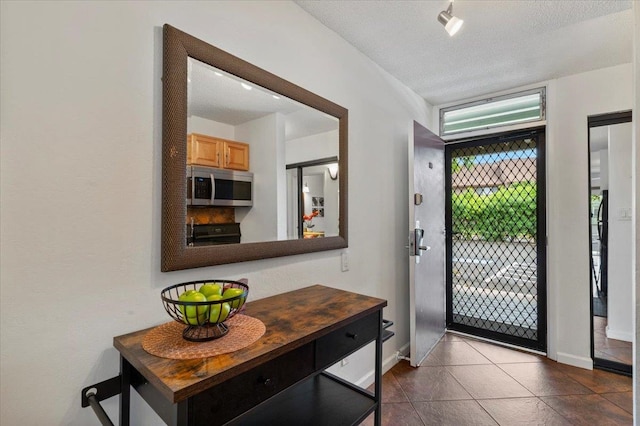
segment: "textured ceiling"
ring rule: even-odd
[[[632,0],[537,0],[503,1],[459,0],[454,3],[453,14],[465,21],[462,30],[453,37],[449,37],[437,20],[437,14],[448,6],[448,1],[434,1],[296,0],[296,3],[434,106],[440,105],[577,73],[632,62]]]

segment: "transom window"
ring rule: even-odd
[[[444,108],[440,110],[440,135],[443,136],[492,128],[529,122],[533,122],[545,120],[545,88],[531,90]]]

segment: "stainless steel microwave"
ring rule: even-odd
[[[227,170],[203,166],[187,166],[186,174],[187,184],[187,205],[198,206],[252,206],[253,180],[253,173],[249,172]]]

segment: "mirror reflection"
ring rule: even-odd
[[[187,200],[186,231],[187,247],[339,236],[339,193],[338,188],[339,120],[331,116],[192,58],[188,58],[187,71]]]
[[[339,208],[338,169],[337,156],[324,159],[287,165],[287,208],[289,213],[287,226],[289,238],[302,238],[307,239],[337,236],[339,231]]]
[[[621,113],[605,114],[603,122],[597,122],[589,127],[590,169],[590,199],[591,269],[593,328],[592,342],[593,346],[594,365],[627,374],[631,374],[632,358],[632,339],[633,329],[632,306],[628,301],[632,298],[632,268],[630,255],[632,248],[632,199],[631,195],[632,157],[632,133],[631,112],[626,115]]]

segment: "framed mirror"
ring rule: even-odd
[[[170,271],[336,249],[347,247],[347,154],[348,112],[345,108],[166,24],[164,28],[163,91],[162,248],[161,271]],[[307,174],[317,193],[305,200],[305,193],[293,188],[288,164],[316,164]],[[309,221],[304,220],[306,203],[311,208],[314,200],[317,214]],[[313,223],[314,227],[300,228]]]
[[[594,367],[627,375],[632,375],[633,353],[632,343],[633,318],[629,301],[632,297],[631,257],[625,255],[632,252],[632,177],[632,126],[633,114],[630,110],[588,116],[589,181],[589,210],[591,309],[591,354]]]

